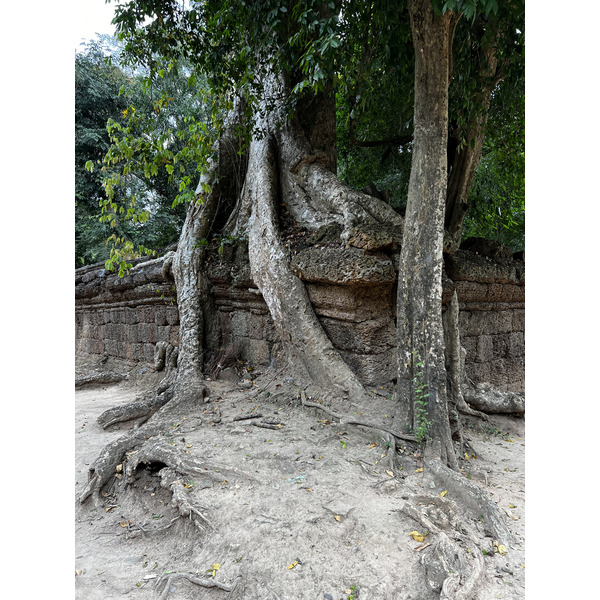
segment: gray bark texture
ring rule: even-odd
[[[454,15],[448,11],[445,15],[435,16],[430,0],[410,0],[408,4],[415,51],[414,144],[402,249],[400,257],[397,304],[398,365],[397,406],[394,422],[398,428],[424,429],[424,420],[430,422],[429,437],[436,442],[436,451],[444,462],[456,468],[456,461],[449,424],[444,349],[444,330],[442,320],[442,287],[444,214],[446,197],[447,165],[448,79]],[[417,402],[427,404],[427,418],[423,418]]]

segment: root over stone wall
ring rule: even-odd
[[[353,247],[320,248],[314,246],[298,252],[292,259],[292,268],[305,283],[316,313],[331,340],[349,366],[366,386],[390,383],[396,376],[395,331],[396,273],[394,255],[367,251]],[[446,259],[443,303],[447,304],[456,288],[460,310],[461,343],[466,350],[466,373],[476,383],[490,383],[504,391],[524,391],[524,301],[525,291],[524,262],[507,257],[486,256],[473,250],[461,250]],[[76,269],[76,351],[83,355],[106,355],[152,366],[157,341],[179,346],[179,320],[174,282],[164,273],[160,261],[137,264],[130,274],[121,279],[105,272],[102,264]],[[241,245],[210,261],[208,271],[216,313],[215,330],[220,332],[218,346],[209,350],[232,347],[240,359],[264,366],[282,365],[280,344],[265,303],[250,276],[246,261],[247,246]]]

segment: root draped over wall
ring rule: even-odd
[[[393,253],[375,256],[355,247],[316,247],[314,243],[292,257],[292,267],[304,282],[316,313],[327,334],[346,362],[366,386],[389,383],[395,376],[395,324]],[[466,350],[466,373],[474,383],[489,383],[504,391],[524,391],[524,262],[506,257],[487,257],[474,251],[462,250],[447,260],[443,302],[448,305],[454,288],[458,295],[461,344]],[[102,264],[82,268],[75,271],[76,303],[76,349],[79,354],[95,356],[107,355],[149,366],[154,364],[156,344],[162,342],[177,347],[179,343],[179,316],[174,282],[163,273],[159,262],[140,263],[123,279],[105,272]],[[261,295],[251,277],[247,260],[247,245],[242,243],[234,247],[226,247],[222,256],[212,256],[207,264],[210,291],[215,307],[215,329],[220,331],[220,340],[209,352],[227,346],[236,346],[240,358],[266,367],[280,360],[280,341]]]

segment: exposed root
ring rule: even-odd
[[[251,274],[268,307],[275,326],[287,355],[294,369],[307,374],[308,378],[323,389],[349,395],[365,395],[364,388],[356,376],[343,360],[324,331],[315,313],[303,282],[292,272],[287,251],[282,243],[279,229],[276,204],[278,196],[278,183],[275,148],[270,137],[252,143],[250,150],[250,159],[245,191],[252,199],[252,216],[250,220],[248,233]]]
[[[485,576],[483,556],[473,536],[468,532],[460,533],[459,529],[465,531],[466,523],[460,520],[458,507],[455,503],[444,498],[434,497],[429,498],[415,497],[413,501],[419,501],[420,506],[429,503],[423,512],[407,502],[402,508],[403,512],[421,524],[435,539],[430,550],[422,555],[421,561],[425,568],[427,583],[432,590],[439,593],[442,600],[470,600]]]
[[[146,400],[139,400],[122,407],[114,407],[104,412],[98,417],[97,421],[104,429],[121,422],[125,422],[137,419],[148,419],[170,400],[169,396],[165,394],[161,394]]]
[[[132,483],[136,468],[143,463],[147,464],[158,463],[164,464],[181,474],[199,477],[208,477],[216,482],[222,482],[225,477],[241,479],[247,481],[256,481],[252,477],[236,469],[205,461],[201,461],[173,446],[165,437],[157,434],[134,452],[130,453],[125,471],[126,483]]]
[[[456,406],[457,410],[461,413],[470,416],[482,419],[486,421],[490,421],[488,415],[481,411],[474,409],[467,404],[464,400],[464,398],[462,398],[457,401]]]
[[[162,380],[154,393],[150,396],[144,396],[127,405],[114,407],[103,412],[97,419],[98,424],[105,429],[115,424],[136,419],[143,419],[147,420],[171,399],[173,395],[172,385],[173,383],[173,374],[170,374]]]
[[[495,414],[504,414],[525,415],[525,399],[523,393],[513,392],[504,392],[499,390],[488,384],[481,383],[463,386],[463,391],[466,402],[474,408],[486,413]]]
[[[352,417],[345,417],[320,404],[307,401],[305,393],[302,391],[302,406],[312,408],[318,409],[338,420],[340,425],[355,425],[370,428],[381,431],[398,439],[407,442],[417,443],[416,437],[406,434],[396,432],[384,426],[356,419]]]
[[[196,526],[204,531],[210,527],[210,523],[203,513],[206,509],[197,505],[190,500],[188,486],[182,482],[182,475],[170,467],[166,467],[159,472],[162,487],[171,491],[173,498],[171,503],[174,508],[178,509],[180,516],[192,519]]]
[[[460,474],[444,465],[439,458],[426,459],[426,466],[436,481],[451,494],[462,502],[464,506],[473,512],[477,516],[482,515],[488,529],[487,533],[507,547],[511,541],[511,535],[498,508],[489,495],[484,492],[480,487]]]
[[[128,375],[114,372],[104,372],[102,373],[92,373],[75,378],[75,387],[78,388],[92,384],[108,384],[117,383],[126,379]]]
[[[185,579],[194,584],[206,588],[217,588],[231,593],[235,590],[237,582],[236,580],[233,585],[229,586],[213,579],[205,579],[189,573],[171,573],[160,578],[157,583],[157,592],[165,582],[165,586],[161,595],[160,596],[160,600],[165,600],[170,593],[172,584],[179,579]]]
[[[106,446],[88,470],[88,482],[80,497],[80,503],[84,503],[90,496],[94,495],[95,502],[99,504],[101,490],[108,482],[112,478],[117,474],[117,467],[121,462],[126,453],[133,450],[147,439],[160,432],[161,424],[153,423],[154,424],[147,423],[143,426],[129,432]]]

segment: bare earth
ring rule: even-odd
[[[142,390],[157,383],[160,374],[137,367],[125,382],[107,385],[88,385],[76,391],[75,411],[76,597],[81,600],[161,597],[166,584],[165,574],[183,572],[236,587],[232,594],[217,588],[203,588],[184,579],[174,579],[170,585],[169,599],[207,598],[345,600],[432,600],[440,597],[428,588],[420,558],[431,549],[410,538],[409,533],[423,528],[401,511],[402,503],[412,494],[439,496],[444,490],[436,488],[409,449],[400,455],[402,468],[392,472],[385,456],[388,448],[375,431],[352,426],[341,429],[322,413],[301,407],[293,382],[273,373],[253,374],[252,384],[236,381],[210,381],[211,400],[181,422],[171,424],[170,444],[206,462],[206,476],[187,480],[189,492],[204,509],[211,526],[203,533],[188,520],[176,517],[169,493],[159,486],[158,466],[138,469],[134,484],[126,487],[117,477],[105,492],[104,504],[95,507],[91,499],[81,506],[78,498],[87,480],[87,469],[104,446],[127,431],[129,423],[103,430],[95,420],[106,409],[132,401]],[[485,552],[486,580],[476,596],[477,600],[525,598],[524,419],[493,415],[488,424],[474,419],[465,420],[466,436],[475,453],[461,461],[465,475],[480,484],[498,504],[513,535],[513,544],[501,555],[475,515],[470,515],[481,534],[479,547]],[[369,407],[337,404],[335,410],[360,414],[365,420],[385,424],[394,409],[390,391],[378,388]],[[266,421],[283,425],[278,429],[263,428],[252,424]],[[234,417],[260,413],[262,418],[232,421]]]

